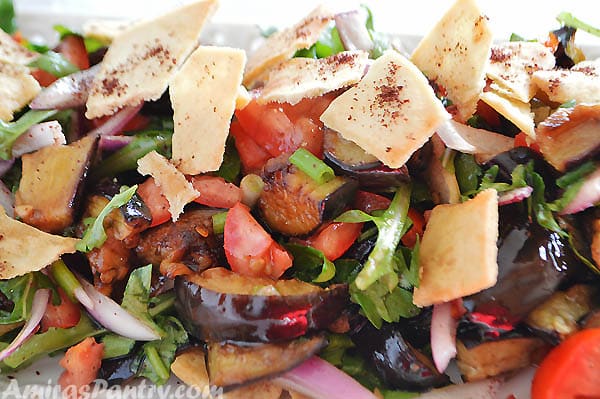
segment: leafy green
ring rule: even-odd
[[[162,336],[164,333],[160,328],[153,320],[149,312],[149,307],[152,273],[152,264],[135,269],[130,275],[125,289],[121,306],[127,311],[134,316],[145,323],[149,327],[153,329],[158,334]]]
[[[593,161],[588,161],[581,165],[575,169],[565,174],[556,180],[556,185],[560,188],[566,189],[571,185],[576,183],[587,176],[593,172],[597,169],[597,164]]]
[[[47,119],[55,115],[58,112],[55,110],[29,110],[14,122],[5,122],[0,120],[0,158],[5,160],[12,159],[12,147],[17,138],[27,131],[30,127]]]
[[[228,182],[235,183],[240,173],[241,169],[241,163],[240,159],[239,154],[235,145],[235,139],[230,135],[227,140],[223,161],[218,171],[217,170],[217,175],[223,178]]]
[[[319,283],[329,282],[336,274],[336,268],[335,264],[327,259],[321,251],[311,247],[298,244],[286,244],[286,249],[293,255],[293,266],[292,270],[296,278],[305,281]]]
[[[476,161],[473,155],[469,154],[457,153],[454,159],[455,174],[462,195],[468,195],[476,191],[479,184],[479,180],[483,174],[483,171]]]
[[[102,48],[106,47],[106,43],[102,42],[102,41],[95,38],[90,37],[86,37],[78,33],[73,31],[67,27],[63,25],[54,25],[54,30],[59,33],[60,39],[61,41],[65,37],[71,35],[82,37],[83,39],[86,50],[88,53],[92,53]]]
[[[574,98],[563,103],[558,107],[561,108],[571,108],[575,107],[576,103],[576,101]]]
[[[328,345],[320,352],[319,356],[323,359],[336,366],[337,367],[341,367],[343,363],[343,357],[347,349],[352,348],[355,346],[349,336],[344,334],[335,334],[331,333],[333,334],[328,334],[327,339]]]
[[[294,57],[311,58],[324,58],[341,52],[345,50],[337,29],[333,23],[328,28],[323,31],[318,41],[309,48],[297,51]]]
[[[7,33],[10,34],[14,33],[17,29],[15,18],[15,14],[13,2],[12,0],[0,0],[0,28]]]
[[[386,35],[376,31],[374,28],[374,20],[372,12],[369,7],[364,4],[360,6],[365,9],[367,13],[367,17],[365,25],[373,43],[373,49],[371,50],[370,57],[376,59],[384,53],[390,46],[389,39]]]
[[[35,60],[28,64],[28,66],[41,69],[53,75],[58,78],[66,76],[78,71],[80,70],[60,54],[50,50],[38,56]]]
[[[561,24],[584,31],[593,35],[600,37],[600,29],[594,27],[580,20],[568,12],[561,12],[556,18]]]
[[[161,314],[166,313],[172,309],[175,303],[175,293],[171,290],[164,293],[154,297],[150,298],[148,311],[149,315],[153,318]]]
[[[103,336],[101,342],[104,346],[103,355],[103,359],[107,359],[119,357],[124,356],[130,353],[133,349],[135,345],[136,341],[130,338],[125,337],[115,334],[110,333]]]
[[[109,213],[118,208],[126,204],[133,196],[137,189],[137,185],[127,188],[123,186],[120,193],[116,195],[109,201],[96,218],[89,218],[85,221],[88,226],[81,240],[76,245],[76,249],[81,252],[88,252],[95,248],[100,247],[107,239],[103,224],[104,220]]]
[[[32,272],[27,274],[6,280],[0,280],[0,290],[14,305],[12,311],[0,310],[0,324],[11,324],[21,322],[27,320],[30,314],[34,293],[40,288],[53,288],[49,278],[40,272]]]
[[[137,376],[148,378],[157,385],[162,385],[166,383],[170,376],[170,367],[174,359],[177,349],[188,342],[188,335],[181,322],[174,317],[170,316],[158,316],[156,320],[161,329],[167,334],[160,340],[149,342],[144,344],[140,353],[133,365],[133,370],[137,370]]]

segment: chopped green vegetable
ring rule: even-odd
[[[588,161],[581,165],[575,169],[565,174],[556,180],[556,185],[560,188],[567,189],[570,185],[574,184],[593,172],[597,169],[597,164],[593,161]]]
[[[53,288],[49,278],[40,272],[33,272],[6,280],[0,280],[0,290],[9,301],[14,305],[11,311],[0,309],[0,324],[11,324],[21,322],[27,320],[30,314],[34,295],[38,288]]]
[[[454,159],[454,166],[456,178],[462,195],[464,196],[468,196],[476,192],[479,184],[479,180],[483,173],[481,168],[476,161],[474,156],[470,154],[457,153]]]
[[[142,321],[159,335],[164,336],[164,332],[160,328],[153,320],[149,312],[149,307],[152,273],[152,265],[150,265],[138,268],[131,272],[123,296],[122,307],[131,314]]]
[[[74,293],[78,289],[83,289],[79,281],[71,271],[61,259],[59,259],[53,263],[50,267],[50,271],[54,280],[63,290],[67,295],[72,302],[78,303]]]
[[[5,160],[12,159],[12,147],[17,138],[27,131],[31,127],[36,124],[46,120],[57,114],[57,110],[29,110],[17,120],[13,122],[5,122],[0,120],[0,158]]]
[[[584,31],[593,35],[600,37],[600,29],[594,27],[582,21],[575,17],[569,12],[561,12],[556,18],[561,24]]]
[[[333,179],[335,176],[334,170],[321,160],[315,156],[309,151],[304,148],[299,148],[289,157],[289,161],[303,172],[305,173],[318,184],[323,184]]]
[[[15,18],[15,14],[13,2],[12,0],[0,0],[0,28],[7,33],[10,34],[14,33],[17,29]]]
[[[575,107],[576,103],[576,101],[575,99],[571,99],[571,100],[565,102],[558,107],[561,108],[571,108]]]
[[[107,334],[102,337],[101,342],[104,346],[103,355],[103,359],[107,359],[121,357],[126,355],[130,353],[133,349],[135,345],[136,341],[130,338],[124,337],[116,334]]]
[[[318,354],[321,358],[336,366],[337,367],[341,367],[343,363],[343,357],[347,349],[355,347],[355,346],[351,339],[347,335],[341,334],[335,334],[331,333],[333,334],[328,334],[327,339],[328,345]]]
[[[512,33],[509,39],[510,42],[514,42],[525,41],[525,39],[521,36],[515,33]]]
[[[286,249],[292,254],[293,260],[293,264],[292,269],[296,278],[307,282],[324,283],[330,281],[336,275],[336,267],[333,262],[329,261],[322,252],[312,247],[296,244],[287,244]]]
[[[42,54],[28,65],[28,66],[41,69],[59,78],[69,75],[80,70],[77,67],[64,58],[62,55],[51,50],[50,50]]]
[[[240,159],[239,154],[235,145],[235,139],[230,135],[227,140],[225,151],[222,164],[217,172],[217,175],[223,178],[230,183],[235,183],[240,173],[241,169],[241,163]]]
[[[149,315],[153,318],[160,314],[165,313],[173,308],[175,301],[175,294],[173,291],[169,291],[160,295],[150,298],[148,311]]]
[[[137,184],[129,188],[122,187],[120,193],[116,195],[109,201],[96,218],[89,218],[88,222],[88,226],[81,240],[76,245],[76,249],[81,252],[88,252],[95,248],[100,247],[107,239],[103,224],[104,220],[109,213],[118,208],[126,204],[133,196],[137,188]]]
[[[212,215],[213,231],[214,234],[221,234],[224,232],[224,228],[226,219],[228,213],[227,211],[223,211]]]
[[[325,29],[316,43],[309,48],[297,51],[294,57],[311,58],[324,58],[341,52],[345,50],[337,29],[334,24],[331,24],[328,29]]]

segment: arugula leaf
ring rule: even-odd
[[[142,348],[141,352],[132,366],[132,369],[137,371],[138,376],[147,378],[157,385],[164,385],[168,380],[170,376],[170,367],[174,359],[177,349],[188,342],[188,335],[181,322],[174,317],[170,316],[158,316],[156,320],[161,329],[167,334],[160,340],[145,343]]]
[[[152,272],[152,264],[135,269],[130,275],[125,289],[121,306],[127,311],[150,327],[158,334],[162,336],[164,333],[160,328],[153,320],[149,312],[150,295]]]
[[[581,165],[575,169],[565,174],[556,180],[556,185],[560,188],[566,189],[571,185],[576,183],[587,176],[593,172],[597,169],[597,164],[593,161],[588,161]]]
[[[103,355],[103,359],[109,359],[124,356],[130,353],[133,349],[135,345],[136,341],[130,338],[124,337],[120,335],[110,333],[102,336],[101,342],[104,346]]]
[[[474,156],[470,154],[457,153],[454,159],[455,175],[462,195],[469,195],[473,193],[477,190],[479,184],[479,180],[483,174],[483,171],[476,161]]]
[[[15,305],[11,311],[4,310],[0,310],[0,324],[9,324],[18,323],[27,320],[30,314],[34,293],[40,288],[53,288],[52,284],[46,275],[39,272],[32,272],[30,273],[7,280],[0,280],[0,291]]]
[[[88,252],[95,248],[99,247],[106,241],[107,237],[103,225],[104,220],[109,213],[118,208],[126,204],[133,196],[137,188],[137,184],[124,190],[125,186],[122,187],[120,193],[116,195],[109,201],[96,218],[90,218],[88,226],[81,240],[76,245],[76,249],[81,252]]]
[[[374,45],[370,55],[371,58],[376,59],[384,53],[390,46],[389,37],[379,32],[375,31],[374,26],[374,20],[372,12],[369,7],[362,3],[361,7],[366,10],[367,14],[367,18],[365,24],[368,32]]]
[[[17,138],[27,131],[30,127],[47,119],[57,114],[58,111],[54,110],[29,110],[17,120],[13,122],[5,122],[0,120],[0,159],[8,160],[12,158],[12,147]]]
[[[59,78],[66,76],[78,71],[80,70],[60,54],[50,50],[41,55],[33,61],[28,64],[27,66],[41,69]]]
[[[285,247],[293,255],[293,269],[295,277],[301,280],[309,282],[322,283],[330,281],[336,275],[336,268],[335,264],[327,259],[321,251],[311,247],[298,244],[286,244]]]
[[[582,30],[593,35],[600,37],[600,29],[594,27],[580,20],[568,12],[561,12],[556,18],[559,22],[566,26]]]
[[[14,33],[17,29],[15,18],[15,14],[13,2],[12,0],[0,0],[0,28],[7,33],[10,34]]]
[[[341,52],[345,50],[337,29],[333,23],[328,28],[323,31],[318,41],[309,48],[297,51],[294,57],[311,58],[325,58]]]

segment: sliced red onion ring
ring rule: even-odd
[[[510,190],[503,193],[499,195],[498,200],[498,205],[505,205],[518,202],[530,197],[533,192],[533,188],[529,186],[521,187]]]
[[[300,365],[293,369],[274,379],[275,383],[285,388],[290,389],[314,399],[328,398],[329,399],[377,399],[375,395],[351,377],[326,361],[319,358],[320,357],[313,356]]]
[[[337,29],[345,49],[349,51],[359,50],[370,51],[372,50],[374,45],[370,35],[365,25],[365,19],[357,9],[352,11],[340,13],[335,15],[335,21]]]
[[[586,177],[584,182],[575,196],[570,203],[569,202],[559,214],[571,214],[576,213],[593,206],[600,200],[600,167],[597,170]]]
[[[124,147],[129,144],[133,140],[133,136],[120,136],[104,135],[100,137],[99,146],[101,150],[110,151],[115,151],[120,149]]]
[[[143,102],[138,105],[123,108],[106,120],[104,124],[101,125],[86,134],[94,134],[102,136],[105,135],[116,135],[120,133],[125,125],[136,115],[143,106]]]
[[[12,218],[14,217],[14,204],[15,202],[14,195],[2,181],[0,181],[0,206],[2,206],[6,212],[7,215]]]
[[[119,335],[139,341],[151,341],[160,339],[160,336],[148,326],[125,310],[117,303],[110,298],[97,291],[94,286],[85,280],[81,278],[79,280],[84,290],[93,303],[93,307],[88,307],[85,302],[78,298],[81,303],[94,318],[99,323],[107,329]]]
[[[459,151],[465,153],[475,153],[476,149],[473,145],[466,141],[456,128],[456,122],[451,120],[447,120],[440,125],[436,130],[437,134],[448,148]]]
[[[433,309],[430,334],[431,334],[431,349],[434,362],[437,369],[441,374],[445,371],[451,359],[455,357],[457,352],[456,345],[456,335],[457,321],[452,314],[453,302],[447,302],[434,305]]]
[[[14,164],[14,157],[13,159],[5,160],[0,160],[0,177],[4,176],[12,167]]]
[[[100,68],[100,63],[88,69],[74,73],[59,79],[43,90],[34,98],[30,104],[30,109],[66,109],[84,105],[86,103],[93,80]]]
[[[4,360],[23,344],[38,328],[41,320],[46,310],[50,296],[50,289],[38,289],[34,295],[30,317],[26,322],[19,333],[11,343],[10,345],[0,352],[0,361]]]
[[[66,144],[66,139],[62,131],[62,127],[58,121],[53,120],[53,121],[44,122],[33,125],[25,133],[18,137],[13,146],[12,151],[13,157],[17,158],[27,153],[33,152],[48,146],[58,144]]]

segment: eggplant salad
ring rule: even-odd
[[[99,379],[111,386],[124,386],[142,378],[159,387],[176,378],[208,397],[278,399],[441,398],[600,398],[600,207],[600,100],[600,60],[588,59],[575,40],[578,30],[600,36],[600,31],[564,11],[556,27],[537,38],[494,38],[489,19],[474,0],[456,0],[429,33],[408,53],[397,37],[376,31],[368,7],[336,13],[321,5],[292,26],[265,34],[249,49],[204,45],[198,38],[218,5],[217,0],[199,0],[152,19],[118,25],[98,22],[83,25],[81,33],[58,25],[59,43],[52,47],[31,42],[17,30],[11,1],[0,0],[0,359],[1,374],[9,377],[47,355],[58,356],[63,371],[58,381],[66,398],[82,398]],[[525,395],[505,387],[515,378],[525,382]]]

